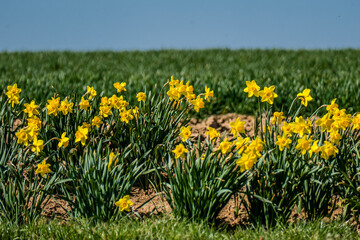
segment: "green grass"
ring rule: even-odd
[[[240,50],[212,49],[210,50],[172,50],[150,51],[112,52],[38,52],[0,53],[0,86],[4,88],[9,84],[17,83],[23,90],[23,94],[31,98],[44,101],[52,96],[56,89],[63,98],[71,93],[83,94],[86,90],[86,85],[93,85],[99,91],[109,95],[114,93],[113,83],[119,81],[127,82],[128,98],[135,100],[136,92],[161,87],[173,74],[176,79],[182,79],[193,84],[197,93],[203,92],[205,84],[215,90],[216,101],[200,111],[202,116],[228,112],[252,113],[255,105],[255,99],[248,99],[243,90],[247,80],[256,80],[261,87],[272,85],[276,85],[276,91],[279,95],[275,102],[275,107],[287,109],[298,92],[310,87],[311,93],[315,100],[309,104],[308,111],[312,112],[322,104],[326,104],[336,97],[340,106],[348,109],[352,112],[360,110],[360,50],[284,50]]]
[[[62,223],[55,221],[48,222],[44,221],[33,224],[28,224],[20,228],[4,224],[0,224],[0,239],[7,239],[259,239],[270,240],[289,239],[293,240],[308,239],[360,239],[359,235],[354,228],[346,224],[336,221],[328,223],[319,221],[306,223],[304,222],[293,224],[286,228],[277,227],[269,230],[261,228],[255,230],[251,229],[238,228],[229,230],[212,227],[203,223],[195,223],[183,220],[176,219],[169,217],[163,217],[161,218],[149,218],[141,221],[135,220],[123,219],[115,222],[99,223],[92,223],[88,221]]]

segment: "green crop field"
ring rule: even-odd
[[[253,111],[248,103],[256,100],[247,98],[243,91],[246,81],[256,80],[260,85],[275,85],[279,96],[275,102],[275,107],[287,109],[298,92],[309,87],[314,100],[306,109],[312,113],[318,106],[329,103],[333,98],[337,98],[339,106],[352,112],[360,110],[359,100],[360,96],[360,50],[278,50],[215,50],[174,50],[152,51],[110,52],[46,52],[32,53],[28,52],[14,53],[0,52],[0,80],[1,86],[16,83],[24,90],[24,94],[30,99],[44,100],[50,98],[56,90],[63,97],[72,93],[83,94],[86,89],[86,85],[93,85],[98,92],[103,92],[108,95],[114,93],[113,82],[125,81],[128,87],[127,98],[135,100],[136,92],[162,87],[172,74],[177,79],[188,81],[199,91],[203,91],[205,84],[215,91],[216,100],[201,111],[202,116],[227,112],[252,113]]]

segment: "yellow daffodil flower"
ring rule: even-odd
[[[204,108],[204,104],[203,99],[199,96],[198,95],[196,99],[191,101],[191,102],[193,105],[196,112],[199,112],[199,109]]]
[[[259,93],[260,87],[256,84],[255,80],[250,81],[246,81],[246,85],[248,86],[244,89],[244,92],[248,93],[248,97],[252,97],[254,95],[255,97],[259,97]]]
[[[120,212],[127,211],[129,212],[131,210],[130,207],[134,204],[132,203],[134,202],[130,201],[130,197],[131,196],[127,195],[117,201],[115,204],[115,205],[120,208],[119,209]]]
[[[270,86],[269,88],[267,87],[264,88],[264,90],[259,91],[259,95],[261,98],[261,102],[267,102],[272,105],[275,97],[276,99],[278,96],[275,92],[274,94],[275,86]]]
[[[245,123],[244,121],[240,121],[240,118],[238,118],[234,121],[236,122],[230,122],[230,127],[232,128],[231,132],[234,136],[235,137],[240,133],[245,133]]]
[[[178,144],[174,150],[172,151],[175,155],[176,160],[177,158],[181,158],[185,157],[185,153],[189,152],[188,151],[184,146],[183,144]]]
[[[141,101],[145,102],[146,100],[146,94],[143,92],[139,92],[136,97],[138,98],[136,99],[140,102]]]
[[[15,82],[15,84],[11,86],[7,86],[7,90],[6,94],[9,99],[9,103],[11,103],[11,106],[14,107],[14,104],[19,104],[20,96],[21,95],[19,95],[22,90],[19,88],[17,88],[17,84]]]
[[[80,142],[81,142],[82,145],[85,145],[85,143],[88,138],[88,130],[89,132],[88,128],[84,128],[80,126],[78,126],[78,129],[76,133],[75,134],[75,143]]]
[[[179,136],[180,136],[183,142],[185,142],[191,135],[191,126],[186,126],[188,127],[181,127]]]
[[[310,91],[311,91],[310,89],[306,89],[301,93],[297,94],[297,98],[298,96],[301,101],[301,104],[305,106],[306,108],[307,106],[309,101],[312,101],[313,99],[310,95]]]
[[[81,100],[80,105],[79,103],[80,109],[82,109],[86,111],[89,109],[91,109],[91,104],[90,106],[89,100],[87,100],[82,97]]]
[[[297,143],[298,143],[295,148],[297,150],[301,151],[301,154],[304,155],[305,155],[306,151],[310,150],[311,148],[311,144],[313,141],[311,136],[309,139],[307,135],[305,135],[301,138],[299,138]]]
[[[97,126],[95,127],[100,128],[100,125],[104,123],[103,122],[101,116],[95,116],[92,120],[92,126]]]
[[[39,115],[39,113],[37,109],[38,107],[38,105],[36,105],[34,100],[33,100],[29,103],[31,104],[25,103],[24,105],[25,109],[23,111],[28,114],[28,118],[29,116],[30,118],[35,115]]]
[[[121,83],[117,82],[112,85],[117,89],[117,93],[124,91],[128,91],[125,89],[126,83],[124,82]]]
[[[278,135],[277,138],[277,142],[276,140],[275,144],[278,145],[280,151],[282,151],[285,149],[283,148],[288,148],[289,150],[290,146],[289,145],[291,144],[292,140],[288,138],[287,137],[286,135],[282,136]]]
[[[59,139],[58,147],[61,148],[63,145],[65,149],[68,145],[69,143],[69,139],[70,138],[66,137],[66,132],[64,132],[63,134],[62,132],[61,139]]]
[[[221,142],[219,146],[219,150],[221,150],[222,154],[225,154],[230,151],[232,144],[232,143],[228,141],[228,138],[225,138],[224,141]]]
[[[210,138],[210,140],[212,140],[216,138],[220,137],[220,133],[214,128],[210,127],[208,127],[208,130],[205,134],[209,136]]]
[[[41,150],[42,151],[44,147],[44,143],[43,140],[38,140],[36,136],[35,136],[33,140],[31,149],[34,153],[35,151],[37,156]]]
[[[86,94],[89,94],[89,100],[93,99],[97,94],[96,90],[92,87],[88,86],[87,85],[87,90]]]
[[[59,110],[60,104],[60,98],[53,98],[53,96],[51,100],[47,100],[48,104],[47,103],[46,107],[48,111],[48,115],[52,115],[57,116]]]
[[[42,163],[37,165],[37,168],[35,172],[37,174],[41,174],[42,177],[45,177],[45,174],[51,173],[50,167],[51,165],[46,163],[46,160],[43,160]]]
[[[204,95],[205,101],[206,99],[209,103],[210,101],[211,100],[208,98],[212,97],[213,99],[214,95],[214,91],[212,89],[210,92],[210,87],[209,89],[206,85],[205,87],[205,97]]]

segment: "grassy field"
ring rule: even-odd
[[[104,91],[105,95],[114,93],[113,83],[119,81],[127,81],[128,99],[135,99],[136,92],[145,90],[153,90],[156,86],[160,88],[172,75],[177,79],[188,81],[200,92],[206,85],[215,90],[216,100],[201,111],[202,116],[229,112],[252,113],[253,111],[248,103],[256,100],[250,99],[243,92],[245,81],[256,80],[260,86],[275,84],[277,88],[278,97],[275,102],[275,107],[287,109],[298,92],[310,87],[314,101],[308,106],[307,111],[312,112],[322,104],[326,104],[336,97],[340,106],[352,112],[360,110],[359,100],[360,96],[360,50],[300,50],[296,51],[288,50],[215,50],[179,50],[115,52],[46,52],[32,53],[28,52],[14,53],[0,52],[0,80],[1,86],[16,83],[24,90],[23,94],[31,99],[44,100],[50,98],[56,90],[63,98],[71,92],[81,94],[85,91],[86,85],[93,85],[98,92]]]
[[[64,224],[55,221],[49,222],[41,222],[37,224],[27,224],[20,229],[7,225],[0,225],[0,235],[1,239],[99,239],[239,239],[288,240],[333,239],[360,239],[355,229],[345,223],[337,222],[332,222],[328,223],[319,221],[307,223],[303,222],[291,225],[286,228],[276,227],[270,230],[259,228],[253,230],[238,228],[229,230],[225,228],[220,229],[212,227],[206,224],[190,222],[183,220],[166,217],[145,219],[144,221],[124,219],[115,222],[99,223],[94,224],[87,221],[75,222]]]

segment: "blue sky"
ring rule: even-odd
[[[181,49],[227,48],[235,49],[242,48],[286,48],[291,49],[306,48],[310,49],[317,48],[325,49],[330,48],[360,48],[360,0],[303,0],[299,1],[291,0],[270,0],[206,1],[158,1],[154,0],[142,1],[131,0],[125,1],[60,0],[31,0],[0,0],[0,51],[10,51],[69,50],[142,50],[176,48]]]

